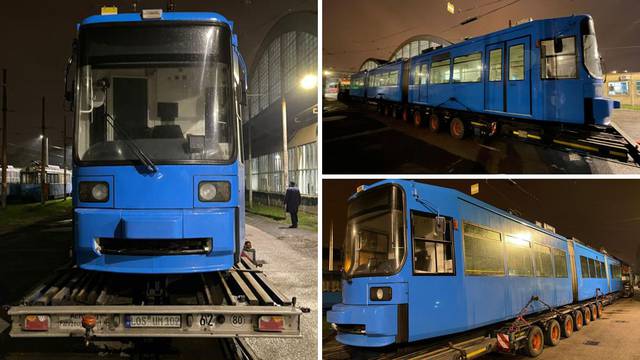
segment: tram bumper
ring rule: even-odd
[[[620,109],[620,102],[618,101],[600,97],[596,97],[589,100],[591,101],[592,114],[595,124],[596,125],[600,125],[607,126],[610,124],[612,115],[613,113],[613,109]]]
[[[354,346],[375,347],[381,347],[395,343],[398,330],[398,304],[378,305],[353,305],[337,304],[333,306],[332,310],[327,312],[327,320],[337,331],[336,339],[341,343]]]
[[[74,209],[75,251],[77,263],[81,269],[123,273],[139,273],[154,274],[185,273],[227,270],[233,266],[236,243],[238,216],[236,207],[222,208],[192,209],[173,210],[159,209],[130,210],[124,209],[100,209],[78,208]]]

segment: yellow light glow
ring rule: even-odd
[[[300,82],[300,86],[304,89],[312,89],[316,87],[317,83],[317,76],[313,74],[307,74],[302,78]]]
[[[329,76],[333,73],[331,71],[327,70],[325,70],[324,73],[325,76]]]
[[[507,236],[507,241],[512,244],[519,246],[528,247],[530,246],[531,235],[530,233],[522,232],[524,233],[520,233],[513,235]]]

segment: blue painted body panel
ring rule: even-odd
[[[578,285],[578,300],[581,301],[593,298],[596,296],[596,288],[603,293],[609,293],[609,287],[607,278],[590,278],[587,273],[587,276],[583,275],[580,260],[580,256],[582,256],[604,262],[604,255],[593,249],[587,247],[579,243],[575,243],[574,247],[575,251],[575,262]]]
[[[614,278],[610,276],[610,286],[609,288],[610,292],[615,292],[624,290],[623,289],[623,284],[622,280],[618,278]],[[611,271],[611,265],[621,265],[620,261],[617,260],[609,256],[607,256],[606,255],[608,267],[607,265],[607,271],[610,275]]]
[[[603,80],[591,76],[584,65],[582,36],[580,28],[581,21],[589,18],[588,14],[561,18],[538,20],[526,23],[424,53],[402,61],[409,62],[408,105],[413,106],[423,106],[456,110],[460,111],[542,122],[555,122],[580,125],[591,124],[609,126],[613,108],[618,106],[615,101],[603,97]],[[433,57],[450,55],[451,61],[450,73],[453,73],[453,58],[460,56],[472,54],[481,53],[482,73],[480,81],[460,83],[451,81],[443,84],[417,84],[415,73],[423,65],[427,65],[430,71]],[[576,48],[576,79],[541,79],[540,41],[574,35]],[[509,48],[520,44],[524,45],[524,80],[510,80],[508,71],[509,63]],[[500,81],[489,82],[489,50],[502,49],[502,77]],[[372,87],[368,89],[368,98],[375,98],[378,93],[383,94],[384,98],[396,102],[401,101],[402,83],[396,86],[380,88]],[[402,69],[398,62],[369,71],[368,77],[390,66]],[[429,77],[429,70],[425,76]]]
[[[355,89],[350,87],[349,92],[350,97],[358,99],[363,99],[365,98],[365,94],[366,86],[363,86],[361,87]],[[351,75],[350,80],[351,84],[354,84],[355,81],[360,79],[364,79],[366,85],[366,78],[367,74],[366,71],[364,72],[359,72]]]
[[[353,346],[385,346],[395,342],[398,331],[398,314],[395,305],[408,304],[408,341],[416,341],[465,331],[514,318],[534,295],[552,306],[563,306],[573,302],[572,273],[569,251],[570,242],[564,237],[541,228],[531,223],[455,190],[402,180],[384,180],[369,186],[365,190],[391,183],[401,187],[405,195],[405,230],[407,234],[406,259],[398,273],[390,276],[372,276],[356,277],[342,282],[343,296],[342,303],[334,306],[327,316],[327,321],[338,324],[365,325],[366,335],[339,332],[338,341]],[[455,274],[445,275],[422,275],[413,273],[413,247],[411,229],[411,210],[432,213],[434,207],[439,214],[457,220],[458,228],[453,231],[454,262]],[[568,273],[567,277],[508,276],[505,235],[524,234],[529,237],[530,242],[562,250],[565,254],[564,263]],[[479,275],[465,274],[463,228],[464,222],[501,232],[505,275]],[[606,279],[586,279],[578,284],[582,300],[595,297],[595,287],[606,291]],[[386,302],[369,301],[369,287],[381,285],[393,287],[393,298]],[[590,255],[604,261],[604,256],[596,251],[576,243],[576,257],[579,251],[588,251]],[[538,303],[528,309],[532,312],[545,310],[544,306]],[[384,322],[387,326],[380,328],[380,316],[387,316]],[[428,202],[432,208],[428,209],[423,202]],[[421,201],[416,201],[415,193]]]
[[[244,232],[244,195],[238,179],[243,179],[243,166],[236,163],[229,165],[158,165],[159,171],[152,175],[140,173],[132,166],[98,166],[74,168],[74,187],[81,181],[106,181],[109,185],[109,200],[104,203],[82,203],[74,192],[74,208],[75,252],[78,265],[83,269],[127,273],[180,273],[224,270],[233,266],[236,241],[236,236],[243,240]],[[95,238],[150,239],[167,239],[212,238],[212,252],[205,255],[131,256],[100,254],[95,248]],[[197,183],[202,180],[222,180],[231,182],[231,201],[220,203],[200,203],[197,198]],[[236,229],[236,212],[238,216],[238,229]]]

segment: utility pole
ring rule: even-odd
[[[48,140],[46,136],[45,129],[46,131],[45,122],[45,98],[43,95],[42,100],[42,111],[41,134],[42,138],[41,145],[41,157],[40,172],[41,194],[41,204],[44,205],[47,199],[47,196],[45,188],[46,186],[46,168],[48,161],[47,156]]]
[[[8,193],[7,176],[7,170],[8,166],[7,161],[7,143],[8,139],[7,130],[7,70],[3,68],[2,75],[2,123],[3,121],[2,130],[2,164],[1,205],[3,209],[6,208],[6,201]]]
[[[66,201],[67,197],[67,191],[66,193],[67,187],[67,118],[65,114],[63,117],[63,176],[64,180],[63,185],[63,201]]]

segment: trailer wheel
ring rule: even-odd
[[[595,321],[598,318],[596,305],[592,303],[589,307],[590,307],[591,317],[591,321]]]
[[[600,301],[598,301],[597,304],[597,309],[598,317],[602,317],[603,315],[603,303]]]
[[[451,120],[450,127],[450,133],[453,138],[460,140],[464,138],[466,134],[466,130],[464,122],[460,119],[460,118],[456,117]]]
[[[431,114],[429,118],[429,128],[430,132],[435,133],[439,132],[441,127],[441,122],[439,117],[435,114]]]
[[[562,323],[561,334],[563,337],[568,338],[572,335],[574,327],[573,318],[571,315],[568,314],[562,318]]]
[[[589,307],[588,306],[583,309],[584,315],[584,325],[587,326],[591,321],[591,311]]]
[[[581,310],[576,310],[574,314],[574,330],[576,331],[580,331],[584,324],[584,318],[583,314]]]
[[[402,118],[404,122],[408,122],[410,113],[409,109],[405,107],[403,110],[402,114]]]
[[[560,325],[557,320],[553,319],[547,323],[547,328],[545,334],[545,344],[551,346],[556,346],[560,341],[561,334],[561,330]]]
[[[544,345],[543,333],[539,326],[532,326],[528,334],[526,343],[525,348],[527,355],[531,357],[537,357],[542,353]]]
[[[420,111],[419,110],[415,110],[413,116],[413,122],[415,127],[421,127],[422,125],[422,115]]]

